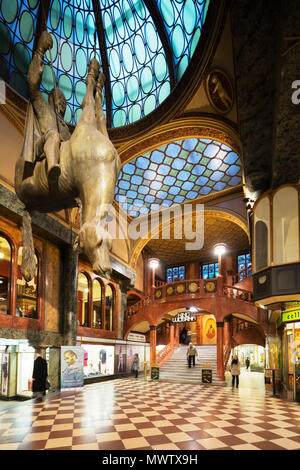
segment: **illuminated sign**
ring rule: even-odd
[[[189,322],[195,322],[196,320],[196,316],[191,316],[189,312],[181,312],[172,320],[174,323]]]
[[[286,310],[282,312],[282,322],[292,322],[299,321],[300,319],[300,309],[296,309],[298,310]]]

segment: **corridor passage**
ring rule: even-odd
[[[47,397],[43,403],[31,401],[0,407],[0,450],[60,449],[111,450],[261,450],[300,450],[300,404],[271,397],[271,393],[265,392],[263,384],[263,375],[242,371],[239,389],[232,389],[231,386],[179,384],[164,382],[145,382],[142,377],[138,379],[128,378],[88,385],[81,389],[66,391]]]

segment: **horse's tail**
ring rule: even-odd
[[[22,258],[21,271],[24,278],[27,282],[31,281],[34,277],[36,272],[36,265],[34,255],[34,248],[32,232],[31,219],[31,215],[28,210],[24,209],[23,216],[23,224],[22,231],[23,245]]]

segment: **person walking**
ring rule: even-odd
[[[139,368],[139,357],[137,353],[134,356],[132,364],[132,370],[135,374],[135,378],[138,378]]]
[[[247,371],[250,365],[250,362],[249,357],[247,357],[245,362],[246,368]]]
[[[238,388],[239,384],[240,366],[239,360],[237,355],[234,355],[231,364],[230,371],[232,375],[232,388],[236,382],[236,388]]]
[[[40,354],[35,354],[34,359],[34,364],[32,378],[32,390],[35,398],[41,400],[46,393],[46,382],[48,375],[47,364],[46,359],[42,358]]]
[[[190,342],[187,350],[188,366],[190,369],[193,362],[193,367],[195,367],[195,357],[198,356],[197,350],[196,347],[194,347],[193,343]]]

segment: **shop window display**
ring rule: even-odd
[[[32,377],[34,362],[34,356],[35,350],[27,344],[20,343],[18,346],[18,351],[17,358],[18,364],[17,371],[17,395],[31,397],[32,393]]]
[[[114,346],[100,345],[93,345],[85,344],[81,346],[84,350],[84,376],[89,377],[107,375],[114,375]]]
[[[114,328],[113,321],[114,299],[114,293],[113,288],[109,285],[106,286],[105,297],[105,328],[106,330],[113,331],[113,326]]]
[[[9,295],[10,286],[11,270],[11,247],[8,241],[2,236],[0,236],[0,314],[10,314]]]
[[[17,316],[38,319],[38,259],[37,255],[34,255],[36,270],[34,278],[30,282],[26,282],[21,272],[22,254],[23,247],[20,247],[18,253],[17,281],[17,293],[16,314]]]
[[[77,304],[78,326],[90,327],[89,316],[89,281],[86,275],[82,273],[79,273],[78,278],[78,287],[77,298],[78,302]]]
[[[102,287],[100,281],[96,279],[93,283],[93,325],[92,323],[93,328],[102,328]]]

